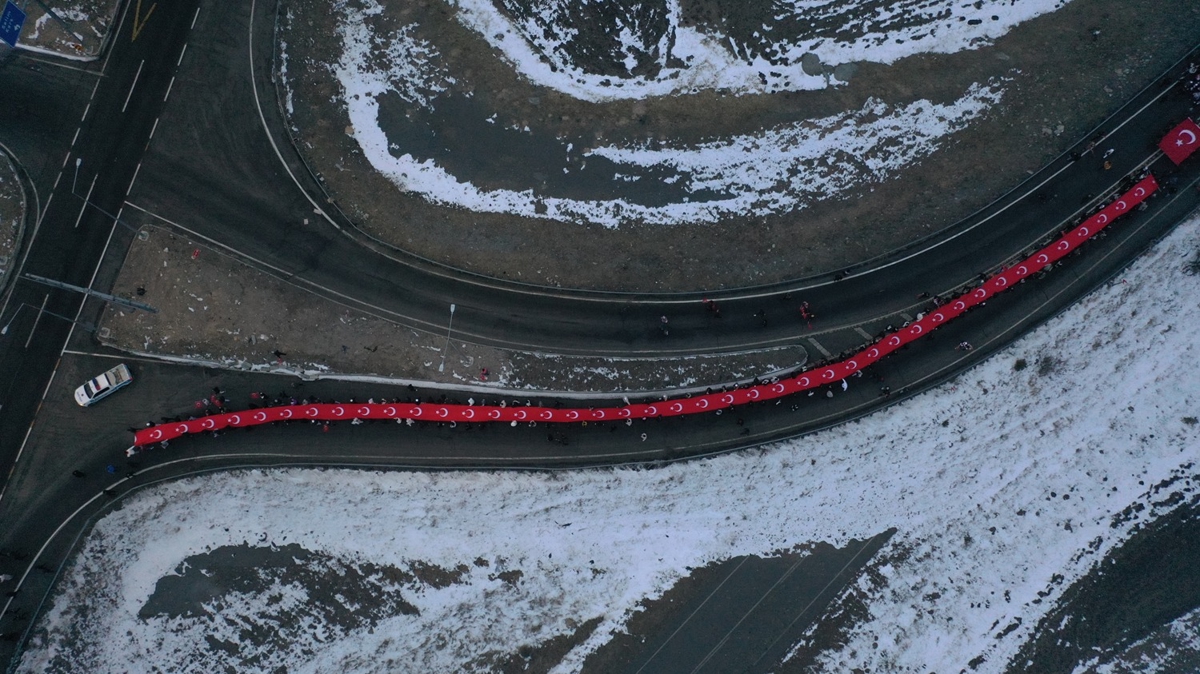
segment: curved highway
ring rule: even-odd
[[[274,7],[267,3],[228,7],[193,0],[161,6],[142,22],[127,4],[105,60],[91,65],[55,64],[17,54],[0,65],[7,104],[0,107],[0,139],[21,161],[42,195],[43,211],[22,255],[22,271],[104,291],[110,287],[138,223],[154,220],[228,248],[256,266],[331,298],[416,327],[443,331],[449,303],[456,303],[455,334],[483,344],[566,353],[618,355],[719,352],[803,341],[833,354],[857,346],[925,303],[918,295],[948,293],[1029,250],[1091,208],[1129,173],[1149,165],[1169,188],[1047,277],[1005,294],[873,368],[897,401],[959,373],[1110,278],[1196,207],[1200,160],[1173,168],[1153,146],[1163,132],[1188,113],[1188,101],[1172,83],[1175,71],[1131,100],[1100,127],[1105,145],[1118,148],[1111,171],[1063,156],[970,219],[890,257],[865,263],[837,281],[832,275],[768,287],[708,294],[721,302],[723,318],[716,323],[701,306],[699,294],[661,296],[577,292],[519,286],[441,268],[366,244],[349,223],[319,219],[312,205],[325,199],[291,150],[281,128],[268,72]],[[3,296],[0,320],[12,326],[0,343],[0,452],[6,476],[0,499],[0,573],[17,576],[0,605],[0,660],[17,652],[85,523],[143,485],[201,471],[253,465],[345,465],[385,467],[546,468],[669,460],[752,446],[829,426],[879,409],[879,384],[864,377],[833,397],[797,395],[727,413],[553,429],[526,424],[494,428],[430,424],[286,425],[184,440],[126,462],[121,457],[134,429],[164,416],[187,414],[217,386],[239,408],[251,403],[250,392],[328,399],[451,395],[440,390],[411,391],[351,382],[302,383],[270,375],[224,372],[129,357],[95,346],[86,329],[103,307],[76,294],[20,280]],[[92,410],[80,410],[69,398],[75,384],[120,360],[130,363],[138,383]],[[795,310],[804,299],[822,318],[814,332],[804,330]],[[550,405],[553,397],[522,394],[520,400]],[[658,316],[671,317],[671,335],[660,335]],[[952,347],[966,338],[977,347],[967,354]],[[76,322],[36,313],[39,306]],[[755,315],[767,312],[767,328]]]

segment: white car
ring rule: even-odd
[[[75,400],[79,405],[86,407],[95,403],[132,382],[132,376],[126,364],[121,364],[84,383],[76,389],[74,394]]]

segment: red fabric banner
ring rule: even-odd
[[[387,419],[466,423],[497,422],[514,424],[524,422],[565,423],[620,420],[704,413],[793,394],[834,384],[871,365],[897,349],[933,331],[995,295],[1016,285],[1067,255],[1150,196],[1158,187],[1153,176],[1147,176],[1132,188],[1050,244],[1021,261],[994,274],[977,287],[950,300],[911,323],[888,334],[844,360],[829,364],[777,381],[731,391],[618,407],[556,409],[530,406],[388,403],[318,404],[293,405],[213,415],[185,421],[152,426],[135,432],[134,445],[144,446],[190,434],[285,421],[345,421],[355,419]]]
[[[1169,159],[1177,165],[1182,163],[1186,159],[1195,151],[1200,148],[1200,127],[1192,119],[1188,118],[1175,127],[1160,141],[1159,146]]]

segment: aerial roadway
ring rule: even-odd
[[[14,51],[0,65],[0,142],[19,160],[35,191],[36,216],[17,260],[19,274],[0,297],[5,333],[0,339],[0,573],[19,572],[20,589],[0,603],[0,659],[7,662],[18,649],[60,566],[88,522],[132,490],[179,476],[239,466],[285,465],[534,468],[662,461],[747,447],[841,423],[944,381],[1059,311],[1115,274],[1196,207],[1200,160],[1174,166],[1155,146],[1164,132],[1189,114],[1189,100],[1175,84],[1181,65],[1126,103],[1073,150],[1097,136],[1116,151],[1111,171],[1064,154],[969,218],[886,257],[792,282],[713,293],[661,295],[575,291],[515,284],[438,266],[370,241],[322,204],[324,198],[287,143],[269,77],[273,4],[247,3],[229,7],[189,0],[158,5],[152,16],[137,16],[128,3],[102,60],[89,64],[57,64]],[[1051,238],[1116,192],[1127,177],[1147,169],[1163,180],[1164,190],[1045,277],[1026,283],[872,368],[878,382],[857,384],[833,397],[799,395],[721,415],[570,426],[434,424],[282,425],[186,439],[125,459],[134,428],[191,411],[215,386],[237,406],[249,405],[251,392],[268,391],[272,397],[466,399],[470,394],[430,385],[419,390],[347,381],[304,382],[275,375],[222,371],[124,355],[97,345],[89,331],[105,305],[102,299],[28,280],[28,274],[102,292],[109,291],[136,231],[125,221],[131,212],[228,250],[259,270],[405,325],[445,331],[449,305],[455,303],[454,330],[462,339],[497,347],[604,356],[714,354],[801,343],[815,362],[861,346],[877,333],[921,311],[929,296],[951,294]],[[72,397],[76,386],[123,361],[129,364],[135,383],[92,408],[82,409]],[[809,333],[798,318],[761,325],[755,314],[790,315],[797,296],[821,308],[821,325]],[[570,395],[516,393],[504,397],[525,404],[572,403]],[[725,319],[714,325],[699,302],[704,296],[720,301]],[[661,315],[672,316],[669,338],[658,330]],[[155,138],[171,132],[181,142],[155,143]],[[952,348],[968,338],[975,347],[970,353]],[[620,397],[586,403],[619,406]]]

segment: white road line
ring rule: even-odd
[[[22,54],[23,58],[30,61],[34,61],[43,64],[76,71],[87,74],[93,75],[99,77],[103,74],[87,69],[42,59]]]
[[[168,88],[164,96],[163,102],[166,102],[171,92],[175,78],[173,75],[170,81]]]
[[[70,158],[71,154],[69,151],[64,158],[64,159],[60,168],[65,168],[66,165]]]
[[[810,344],[820,352],[824,357],[828,358],[832,356],[831,352],[829,351],[814,338],[810,337],[807,340]]]
[[[141,167],[141,162],[139,162],[136,168],[132,178],[128,186],[125,195],[127,198],[133,187]]]
[[[87,208],[93,189],[98,178],[98,174],[94,176],[86,196],[84,198],[84,202],[81,208],[74,225],[76,229],[79,225],[82,217]]]
[[[868,333],[860,326],[854,326],[854,330],[862,337],[867,340],[871,340],[872,336]]]
[[[81,117],[81,123],[86,119],[87,115],[90,110],[91,100],[89,100]]]
[[[179,57],[177,61],[177,68],[180,66],[188,47],[188,43],[185,43]]]
[[[134,3],[126,2],[116,29],[112,34],[114,40],[119,38],[125,19],[131,7]],[[110,48],[102,66],[101,72],[102,76],[106,71],[108,63],[115,49]]]
[[[77,127],[70,145],[73,148],[76,142],[81,130],[81,127]]]
[[[914,319],[914,317],[904,312],[900,312],[899,315],[905,320],[903,321],[909,322],[911,323]]]
[[[89,97],[89,104],[94,98],[95,94],[98,89],[98,86],[100,82],[98,79],[94,86],[90,96]]]
[[[61,168],[52,187],[52,192],[57,189],[60,180],[63,173],[64,172]]]
[[[190,30],[194,29],[194,27],[200,11],[200,7],[197,7],[197,9],[193,18],[193,20],[189,29]]]
[[[133,90],[135,88],[144,64],[144,60],[142,60],[131,85],[121,112],[125,112],[132,95]]]
[[[149,136],[148,141],[152,140],[156,130],[159,122],[159,118],[156,118]]]
[[[47,293],[44,298],[28,337],[23,348],[27,349],[32,340],[32,338],[35,333],[48,301],[49,294]]]

